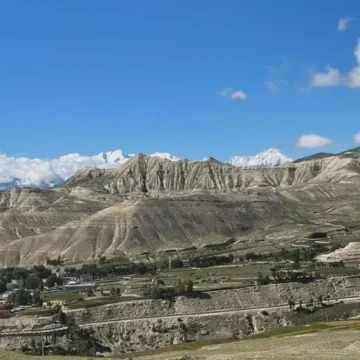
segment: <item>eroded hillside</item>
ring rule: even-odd
[[[200,248],[205,245],[225,241],[231,238],[237,240],[246,234],[282,224],[295,225],[304,221],[329,223],[333,220],[332,212],[338,211],[337,220],[345,218],[356,222],[359,212],[356,204],[360,198],[358,189],[360,163],[358,158],[352,154],[348,156],[345,154],[296,163],[289,163],[279,167],[240,168],[211,159],[201,162],[182,160],[174,162],[164,159],[139,155],[116,168],[107,170],[91,169],[80,170],[62,186],[46,190],[34,189],[14,189],[0,192],[0,266],[26,265],[45,262],[47,258],[57,258],[59,254],[64,261],[83,261],[105,257],[134,256],[145,252],[152,253],[168,249]]]

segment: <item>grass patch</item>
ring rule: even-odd
[[[17,313],[18,314],[25,316],[41,316],[45,317],[54,315],[54,313],[52,309],[48,309],[41,307],[30,307],[32,308],[27,308]]]
[[[65,291],[67,292],[61,291],[63,292],[48,293],[44,298],[45,301],[54,301],[56,300],[68,302],[82,300],[85,296],[86,298],[87,294],[83,292],[77,292]]]
[[[287,314],[287,319],[293,323],[297,325],[301,325],[318,322],[336,321],[360,314],[360,303],[343,303],[329,306],[319,309],[312,313],[303,313],[291,312]]]
[[[320,274],[323,275],[333,275],[342,276],[356,274],[360,274],[360,269],[355,267],[345,267],[343,268],[329,268],[319,269]]]
[[[128,301],[139,300],[142,298],[124,297],[123,297],[116,295],[112,296],[107,296],[95,298],[87,300],[81,300],[73,302],[68,304],[69,309],[89,308],[114,303]]]

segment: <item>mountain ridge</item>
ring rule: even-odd
[[[62,156],[57,159],[48,160],[36,159],[8,157],[0,154],[0,189],[4,189],[12,187],[21,187],[25,186],[36,187],[51,187],[62,183],[68,179],[80,169],[89,167],[106,169],[115,167],[125,163],[137,154],[127,154],[119,149],[117,150],[104,152],[91,156],[84,156],[77,153],[69,154]],[[243,157],[233,157],[228,162],[236,166],[277,166],[285,161],[291,161],[285,155],[281,154],[279,150],[274,149],[270,149],[253,156]],[[181,158],[166,152],[156,152],[148,156],[153,157],[157,157],[174,161],[179,161]]]
[[[212,244],[225,242],[230,238],[246,247],[251,240],[253,232],[263,231],[261,238],[268,233],[264,230],[284,226],[274,238],[274,245],[278,239],[292,239],[304,236],[304,226],[308,229],[330,228],[336,210],[338,219],[352,223],[359,213],[360,153],[351,153],[274,167],[239,167],[210,158],[206,161],[171,160],[139,154],[122,164],[108,169],[89,168],[81,169],[60,186],[46,189],[26,188],[16,188],[0,191],[0,266],[26,266],[43,263],[48,259],[56,259],[60,255],[64,261],[93,261],[102,256],[128,258],[137,257],[146,252],[155,257],[166,249],[200,248]],[[322,224],[319,214],[325,218]]]

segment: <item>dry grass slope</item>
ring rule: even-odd
[[[186,350],[186,346],[177,350],[173,349],[172,351],[165,350],[152,355],[141,356],[133,354],[123,356],[117,359],[132,358],[142,360],[175,360],[180,359],[186,355],[191,356],[195,359],[214,360],[251,360],[255,359],[262,360],[286,360],[290,359],[301,360],[305,359],[320,360],[355,360],[359,359],[360,347],[360,337],[359,322],[350,321],[344,322],[329,323],[329,326],[325,324],[317,324],[311,327],[302,327],[290,328],[268,337],[263,337],[225,343],[217,343],[210,345],[190,344]],[[39,360],[44,358],[38,356],[29,356],[18,353],[0,352],[0,359],[7,360]],[[83,357],[53,356],[51,360],[79,360],[84,359]],[[89,360],[95,360],[95,358],[85,357]]]

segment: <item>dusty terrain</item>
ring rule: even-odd
[[[167,249],[186,249],[192,247],[199,249],[208,244],[219,243],[234,239],[236,244],[228,250],[238,249],[255,237],[268,240],[272,247],[274,239],[290,244],[316,231],[335,232],[358,224],[360,194],[358,188],[360,177],[360,164],[357,153],[350,153],[274,167],[240,168],[211,159],[201,162],[191,162],[184,160],[173,162],[163,159],[138,155],[119,167],[107,170],[91,169],[82,169],[61,186],[46,190],[25,188],[0,191],[0,266],[28,265],[45,262],[47,258],[56,259],[60,255],[63,260],[69,262],[80,262],[97,259],[102,256],[135,258],[141,254],[147,253],[153,256]]]
[[[301,329],[298,334],[291,334],[278,337],[276,336],[265,338],[242,341],[237,341],[229,343],[200,346],[196,350],[185,349],[173,350],[146,356],[127,356],[128,359],[132,358],[142,360],[238,360],[246,359],[250,360],[257,359],[266,360],[270,359],[277,360],[299,359],[328,360],[342,359],[351,360],[359,359],[360,344],[359,337],[360,333],[357,328],[353,329],[349,326],[346,330],[341,330],[341,323],[337,326],[329,331],[325,330],[314,332],[302,333]],[[0,359],[7,360],[39,360],[43,358],[39,356],[29,356],[18,353],[0,351]],[[79,360],[84,357],[54,356],[52,360]],[[126,355],[120,358],[125,359]],[[87,357],[89,360],[94,358]]]
[[[318,256],[317,259],[320,261],[324,262],[341,261],[345,261],[356,260],[360,259],[360,243],[358,242],[352,242],[343,248],[336,250],[335,251],[328,254],[323,254]]]
[[[205,346],[197,351],[190,351],[172,352],[150,356],[139,357],[138,359],[145,360],[170,360],[181,359],[182,356],[193,356],[193,360],[224,360],[261,359],[265,360],[272,359],[277,360],[300,359],[312,359],[317,360],[324,359],[339,359],[354,360],[359,358],[360,344],[358,330],[336,331],[329,332],[325,331],[312,334],[297,335],[278,338],[248,340],[225,344]]]

